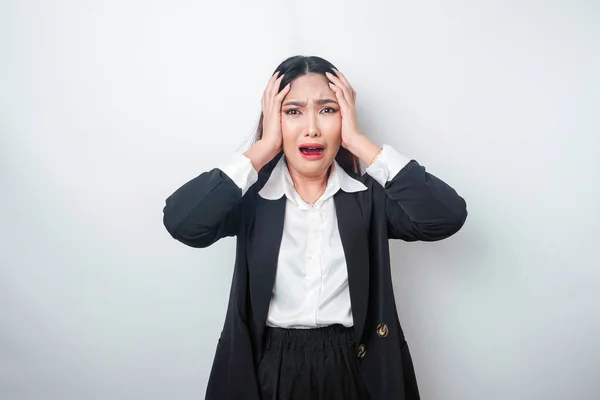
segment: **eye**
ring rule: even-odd
[[[322,109],[321,112],[330,113],[336,113],[337,111],[337,110],[331,107],[326,107]]]
[[[299,114],[299,110],[297,109],[289,109],[283,112],[287,115],[297,115]]]

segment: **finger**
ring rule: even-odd
[[[277,102],[277,103],[281,103],[285,97],[289,92],[291,88],[291,83],[288,83],[277,95],[275,98]]]
[[[352,86],[349,82],[345,75],[336,69],[333,69],[335,72],[337,76],[345,85],[349,90],[351,94],[353,99],[357,98],[356,97],[356,92]]]
[[[348,88],[348,86],[340,77],[333,74],[329,72],[326,72],[326,73],[328,77],[335,85],[348,92],[350,92],[350,88]]]
[[[334,84],[333,83],[329,83],[330,88],[334,91],[338,100],[338,102],[340,105],[340,107],[345,108],[349,106],[348,100],[347,99],[342,89]]]
[[[326,74],[327,78],[335,84],[339,86],[341,86],[343,83],[339,77],[330,72],[326,72]]]
[[[280,72],[281,71],[276,71],[270,78],[267,85],[265,89],[265,91],[269,91],[269,89],[273,86],[274,82],[278,79]]]
[[[337,76],[348,88],[352,88],[352,87],[345,75],[336,69],[333,69],[335,72]]]
[[[277,78],[272,82],[271,81],[271,85],[266,92],[266,100],[268,104],[272,104],[274,99],[278,93],[281,81],[283,79],[284,75],[283,73],[282,75]]]
[[[277,72],[270,77],[264,90],[261,98],[261,103],[264,109],[264,107],[266,98],[266,94],[268,93],[275,76],[277,73]]]
[[[343,91],[345,97],[349,104],[353,102],[354,100],[354,95],[351,88],[348,88],[347,86],[341,79],[330,73],[327,73],[328,78],[339,88]]]
[[[272,92],[271,92],[274,98],[277,94],[278,94],[280,85],[282,80],[285,75],[286,74],[283,74],[277,78],[274,83],[272,87]]]
[[[270,93],[275,81],[278,79],[280,72],[281,71],[276,71],[269,79],[269,80],[263,92],[263,96],[262,100],[264,101],[266,94]]]

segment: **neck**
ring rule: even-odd
[[[307,176],[300,173],[288,164],[288,169],[294,185],[297,192],[304,201],[311,204],[315,203],[324,192],[327,186],[327,183],[331,167],[319,174]]]

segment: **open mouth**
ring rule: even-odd
[[[300,148],[300,151],[304,154],[321,154],[324,150],[324,148]]]
[[[304,144],[299,146],[299,150],[303,156],[304,157],[310,159],[317,159],[321,157],[325,149],[323,145],[317,144]]]

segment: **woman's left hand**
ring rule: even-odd
[[[330,81],[329,86],[335,94],[339,104],[342,118],[342,128],[341,132],[342,146],[348,149],[352,142],[362,135],[358,127],[355,104],[356,102],[356,93],[344,75],[337,70],[334,70],[338,77],[326,71],[326,76]]]

